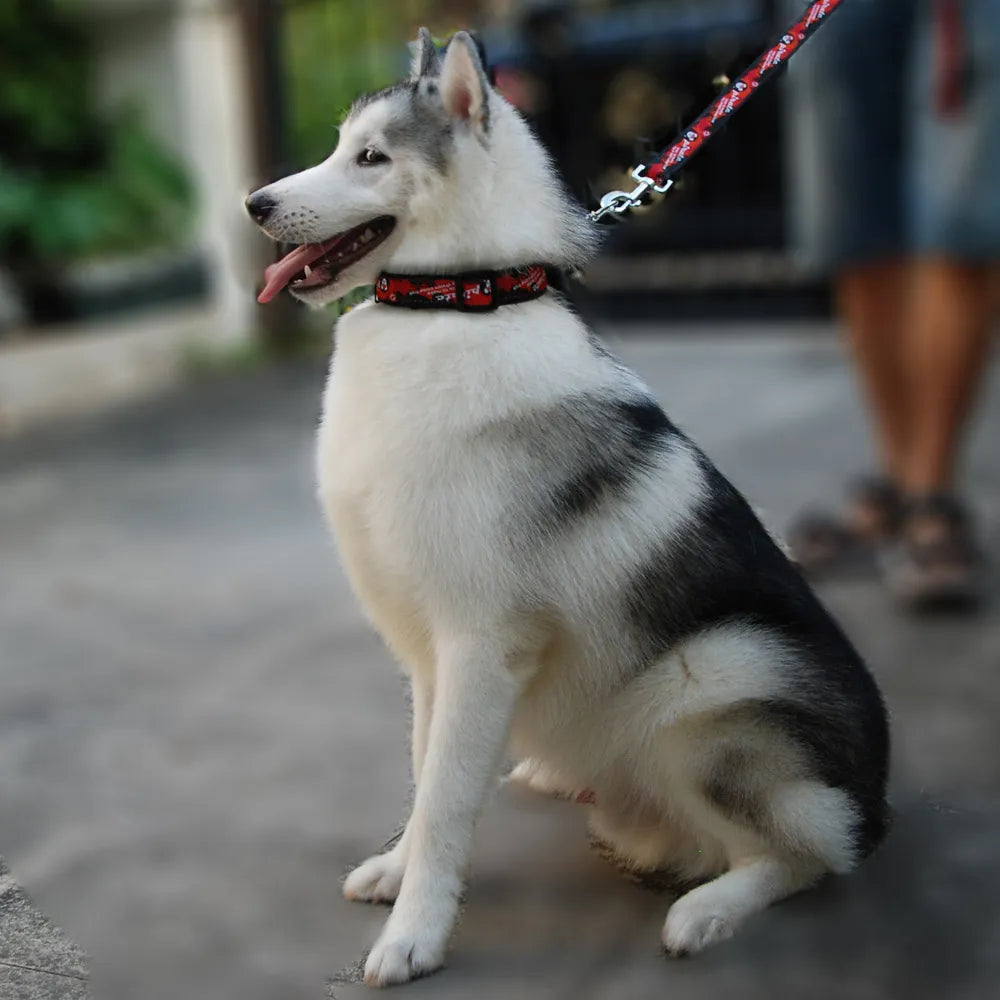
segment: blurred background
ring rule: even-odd
[[[575,194],[583,198],[626,183],[629,166],[673,137],[682,120],[710,100],[716,75],[743,67],[762,49],[778,17],[770,0],[669,0],[665,2],[483,3],[411,0],[300,0],[234,3],[103,0],[12,2],[3,7],[3,181],[0,208],[0,334],[5,345],[64,335],[129,315],[132,326],[168,313],[197,312],[204,330],[183,332],[195,347],[228,346],[299,318],[293,311],[270,321],[245,293],[269,249],[246,223],[238,192],[324,158],[336,142],[335,124],[356,94],[385,85],[405,73],[412,26],[427,22],[444,38],[457,25],[475,25],[486,40],[500,89],[530,116]],[[596,299],[628,282],[631,296],[616,296],[614,310],[654,315],[667,299],[674,315],[739,315],[762,306],[770,312],[815,315],[826,309],[823,289],[789,264],[780,106],[778,88],[769,88],[735,120],[726,139],[687,178],[684,193],[629,227],[617,228],[589,283]],[[0,420],[16,422],[41,399],[12,400],[17,387],[8,387]]]
[[[350,968],[385,915],[342,902],[337,879],[394,832],[408,797],[405,689],[352,601],[312,495],[311,446],[335,310],[312,314],[288,301],[260,308],[254,296],[274,249],[251,225],[241,204],[248,190],[327,156],[351,99],[407,73],[407,42],[424,23],[442,40],[463,26],[482,33],[499,90],[529,117],[572,191],[582,200],[628,184],[628,171],[713,99],[716,78],[749,65],[803,3],[782,0],[10,0],[0,5],[0,853],[41,907],[92,955],[94,996],[317,997],[344,966],[336,996],[353,997]],[[845,480],[881,466],[916,496],[963,496],[961,523],[930,509],[966,570],[973,550],[995,560],[1000,539],[1000,383],[987,351],[996,311],[1000,226],[953,269],[906,272],[918,314],[939,316],[914,371],[955,371],[949,384],[917,393],[912,412],[945,412],[945,459],[893,463],[892,385],[864,360],[873,332],[908,325],[880,307],[895,298],[896,270],[858,271],[846,250],[819,265],[803,250],[804,206],[829,203],[874,220],[880,189],[864,187],[887,163],[909,185],[899,151],[873,140],[831,191],[807,149],[817,120],[851,135],[850,108],[819,102],[817,87],[793,73],[760,93],[688,169],[678,192],[614,229],[572,300],[776,528],[791,527],[810,505],[839,509]],[[793,979],[811,996],[986,996],[1000,950],[998,898],[1000,631],[994,576],[983,573],[977,613],[947,618],[907,615],[873,573],[827,579],[821,593],[872,664],[896,719],[894,787],[903,818],[898,848],[868,884],[800,906],[681,980],[653,954],[666,901],[610,879],[588,851],[577,815],[502,802],[481,861],[488,873],[448,974],[413,988],[438,995],[645,996],[668,986],[674,996],[708,997],[748,974],[764,990]],[[884,63],[897,64],[907,9],[934,19],[934,68],[957,52],[961,71],[1000,54],[989,0],[891,2],[895,18],[867,36],[885,40]],[[966,234],[994,210],[961,167],[975,143],[940,149],[937,177],[952,179]],[[10,935],[0,966],[46,969],[51,957],[24,958],[31,934]],[[826,53],[848,77],[866,80],[860,52],[840,39]],[[1000,83],[974,104],[979,121],[1000,123]],[[976,146],[980,173],[994,186],[1000,159]],[[872,78],[868,91],[902,107],[910,98]],[[874,951],[866,926],[900,924]],[[882,365],[882,376],[911,365],[903,353]],[[929,943],[948,921],[948,948]],[[498,953],[491,926],[507,927]]]

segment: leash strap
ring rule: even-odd
[[[631,175],[638,185],[632,192],[612,191],[601,198],[599,207],[589,214],[594,222],[618,217],[648,200],[652,192],[664,193],[673,186],[676,173],[716,134],[763,83],[785,68],[786,62],[841,4],[844,0],[813,0],[805,10],[753,64],[745,70],[660,154],[633,169]]]
[[[549,287],[548,271],[544,265],[537,264],[519,268],[465,272],[455,275],[421,275],[380,273],[375,285],[375,300],[382,304],[413,309],[452,309],[469,312],[490,312],[503,305],[516,304],[540,297]]]

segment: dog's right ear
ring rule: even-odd
[[[446,51],[440,75],[440,89],[445,110],[451,117],[466,121],[480,133],[486,133],[489,125],[489,106],[490,84],[480,58],[479,49],[470,34],[460,30],[452,38]]]
[[[425,76],[434,76],[438,74],[440,67],[440,61],[438,51],[430,31],[425,27],[419,27],[417,40],[410,44],[412,54],[411,69],[411,80],[417,80]]]

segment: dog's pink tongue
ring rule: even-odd
[[[268,266],[265,270],[265,285],[258,297],[258,302],[264,304],[274,299],[302,269],[326,253],[331,241],[319,244],[304,244],[293,250],[280,260]]]

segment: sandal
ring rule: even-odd
[[[977,605],[982,597],[984,559],[974,541],[970,515],[964,506],[951,495],[934,494],[917,498],[908,502],[897,538],[885,549],[881,560],[884,577],[891,592],[911,609],[920,611],[969,609]]]
[[[871,562],[877,549],[891,539],[898,529],[903,509],[902,496],[890,480],[865,476],[854,481],[848,489],[846,510],[842,518],[820,512],[804,514],[789,530],[789,543],[794,560],[807,575],[818,576],[848,567]]]

